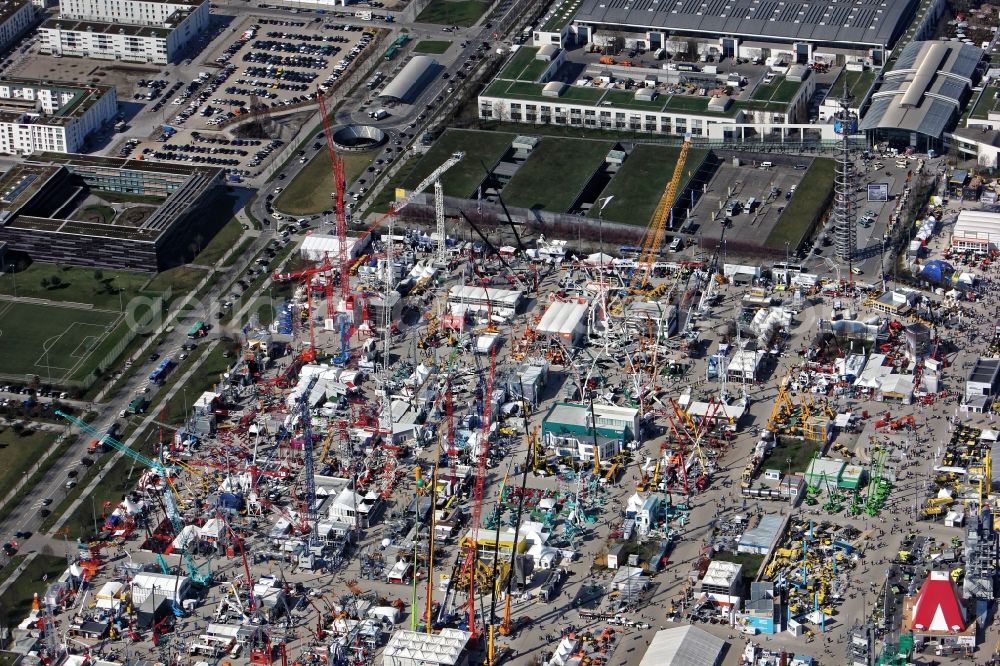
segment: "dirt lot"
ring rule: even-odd
[[[173,70],[168,66],[148,65],[108,62],[110,61],[66,57],[57,59],[51,56],[33,53],[12,65],[3,72],[7,75],[52,80],[59,80],[84,83],[95,83],[115,86],[119,99],[130,100],[136,92],[148,90],[137,88],[136,83],[143,78],[167,78]]]

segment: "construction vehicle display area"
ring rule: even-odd
[[[640,246],[608,254],[564,240],[516,237],[517,246],[497,247],[471,216],[446,221],[440,177],[466,156],[453,153],[362,236],[347,235],[343,165],[331,140],[336,216],[333,232],[308,236],[294,265],[271,278],[293,289],[270,326],[251,319],[241,331],[241,352],[222,382],[195,400],[183,428],[165,431],[155,456],[143,455],[77,417],[62,415],[68,424],[135,462],[135,484],[117,503],[95,511],[96,533],[67,549],[67,570],[36,598],[29,617],[12,618],[12,650],[47,664],[85,656],[113,662],[301,664],[637,664],[658,630],[695,629],[720,648],[716,663],[767,663],[777,652],[831,664],[926,655],[982,655],[984,617],[995,590],[997,535],[993,528],[991,448],[1000,436],[954,399],[977,347],[958,343],[975,305],[903,293],[898,299],[852,280],[826,281],[786,262],[753,267],[727,263],[723,246],[672,260],[663,243],[688,153],[685,144]],[[434,232],[405,226],[406,207],[423,191],[436,195]]]

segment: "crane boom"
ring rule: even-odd
[[[690,139],[686,138],[680,150],[672,176],[663,192],[656,208],[651,218],[644,237],[644,242],[637,269],[633,274],[632,282],[633,286],[641,286],[647,283],[652,272],[655,261],[662,246],[671,210],[677,197],[690,147]],[[637,276],[644,273],[645,279],[637,282]]]
[[[310,381],[307,389],[299,400],[300,416],[302,423],[303,450],[304,456],[304,469],[306,488],[306,495],[305,499],[306,505],[302,520],[304,528],[308,528],[311,541],[315,535],[315,529],[318,518],[316,511],[316,496],[315,473],[313,456],[314,452],[312,437],[311,417],[309,411],[309,396],[317,380],[314,375]]]
[[[336,261],[336,266],[339,273],[340,287],[340,295],[345,305],[345,310],[349,308],[350,293],[348,263],[345,194],[346,185],[344,164],[336,149],[324,96],[319,90],[317,94],[327,146],[331,159],[335,189],[335,218],[338,243]],[[335,313],[328,310],[328,317],[332,318]]]
[[[382,367],[383,393],[379,419],[379,431],[391,434],[391,399],[389,389],[391,382],[391,374],[389,363],[391,348],[391,309],[389,305],[390,295],[395,287],[394,254],[393,239],[395,215],[415,199],[418,195],[435,182],[448,170],[464,158],[464,152],[456,152],[435,169],[411,191],[401,193],[397,190],[397,200],[390,207],[388,212],[375,221],[371,229],[377,229],[383,221],[388,222],[385,247],[384,304],[382,322]]]
[[[180,535],[184,528],[184,523],[181,517],[170,481],[170,477],[176,470],[165,465],[162,461],[150,458],[142,454],[107,434],[103,433],[84,421],[58,410],[55,414],[72,423],[91,436],[99,437],[102,442],[161,475],[164,481],[164,487],[163,498],[167,516],[173,528],[175,537]],[[202,574],[199,567],[194,563],[192,555],[184,549],[182,556],[192,579],[201,584],[211,579],[211,574]]]
[[[489,458],[489,438],[492,415],[492,396],[496,363],[496,346],[491,349],[489,370],[483,397],[482,435],[479,447],[474,489],[472,499],[472,513],[470,525],[469,551],[466,556],[465,566],[468,572],[470,584],[468,602],[469,630],[475,636],[479,636],[475,624],[475,565],[478,552],[478,535],[481,519],[487,463]]]

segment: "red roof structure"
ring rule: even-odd
[[[962,633],[967,627],[965,609],[961,602],[956,586],[949,573],[944,571],[931,571],[922,586],[913,605],[911,629],[918,633],[936,632],[947,633]]]

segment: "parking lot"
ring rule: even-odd
[[[220,134],[181,129],[168,135],[164,133],[153,139],[128,139],[119,148],[116,154],[121,157],[141,157],[146,160],[189,163],[226,168],[228,173],[244,178],[253,175],[261,164],[285,142],[280,139],[249,139],[229,138]]]
[[[723,161],[716,170],[705,191],[693,209],[691,221],[692,233],[709,238],[722,238],[723,224],[727,219],[726,240],[732,242],[760,243],[772,232],[806,170],[790,166],[773,165],[765,169],[750,162],[736,167],[729,161]],[[802,159],[803,165],[808,160]]]
[[[232,37],[218,44],[204,56],[203,63],[223,67],[229,74],[210,96],[200,95],[194,108],[184,97],[171,100],[170,104],[183,105],[186,125],[195,129],[211,129],[221,127],[238,117],[257,109],[273,109],[301,104],[311,99],[317,89],[325,91],[334,84],[374,37],[360,27],[328,23],[249,17],[231,30]]]

